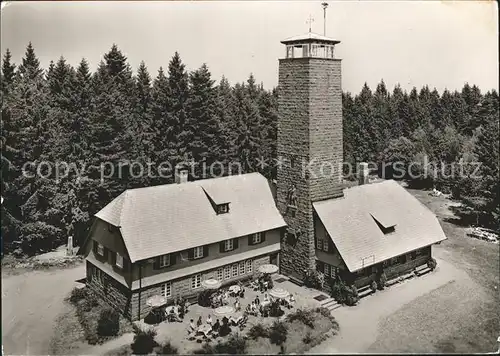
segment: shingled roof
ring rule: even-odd
[[[98,212],[95,216],[115,226],[119,227],[126,247],[132,262],[208,244],[214,243],[228,239],[282,227],[286,224],[276,207],[267,179],[259,173],[248,174],[202,180],[178,184],[172,184],[127,190]],[[217,203],[229,203],[229,213],[217,215],[209,199]]]
[[[312,203],[314,208],[348,268],[351,272],[438,242],[447,239],[435,215],[395,181],[389,180],[382,182],[358,186],[344,190],[344,197]],[[384,233],[378,223],[385,228],[394,227],[394,231]]]

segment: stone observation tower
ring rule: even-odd
[[[341,42],[321,35],[310,32],[304,35],[294,37],[281,41],[286,47],[286,57],[279,60],[279,91],[278,156],[281,160],[277,174],[277,205],[288,226],[288,231],[283,235],[280,266],[283,273],[303,281],[305,271],[310,268],[315,268],[315,238],[313,202],[342,196],[342,163],[343,155],[341,67],[341,60],[334,57],[334,46]]]

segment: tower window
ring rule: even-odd
[[[227,203],[223,204],[217,205],[217,214],[224,214],[229,212],[229,205],[230,204]]]

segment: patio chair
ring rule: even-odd
[[[196,339],[196,332],[194,331],[188,331],[188,338],[187,336],[188,340],[190,340],[191,341]]]

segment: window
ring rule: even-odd
[[[329,250],[329,245],[328,241],[323,241],[323,251],[328,252]]]
[[[399,256],[398,261],[399,259],[399,263],[403,264],[406,263],[406,255],[403,255]]]
[[[224,214],[229,212],[229,204],[221,204],[217,206],[217,213],[220,214]]]
[[[170,254],[166,254],[168,255],[164,255],[160,256],[159,261],[159,267],[162,268],[166,267],[170,265]]]
[[[329,276],[330,274],[330,266],[328,264],[324,264],[324,272],[325,276]]]
[[[191,287],[192,289],[196,289],[201,287],[201,274],[195,274],[197,275],[193,275],[191,281]]]
[[[231,271],[229,266],[225,266],[224,269],[224,279],[230,279],[231,277]]]
[[[416,250],[415,252],[417,257],[418,256],[422,255],[422,250],[418,249],[420,250]]]
[[[240,275],[244,275],[245,273],[245,264],[243,261],[239,263],[239,273]]]
[[[261,242],[262,240],[262,233],[260,232],[253,234],[252,239],[252,244],[257,244]]]
[[[229,239],[231,240],[226,240],[224,243],[224,251],[229,251],[233,250],[234,246],[233,241],[233,239]]]
[[[384,262],[383,260],[383,266],[385,267],[389,266],[389,260],[385,260]]]
[[[203,256],[203,246],[199,247],[195,247],[193,250],[193,258],[195,259],[202,258]]]
[[[410,259],[413,260],[416,258],[416,251],[414,251],[410,253]]]
[[[97,244],[97,251],[98,255],[103,256],[104,256],[104,246],[102,244],[98,243]]]
[[[223,279],[223,268],[219,268],[217,271],[217,280],[222,281]]]
[[[96,267],[93,267],[93,272],[92,279],[97,283],[102,285],[103,283],[103,274],[101,270]]]
[[[320,250],[324,249],[323,248],[323,240],[318,238],[317,241],[316,248]]]
[[[232,267],[232,277],[237,277],[238,275],[238,264],[233,264]]]
[[[161,286],[161,295],[164,297],[170,297],[172,294],[171,282],[167,282]]]
[[[114,228],[113,225],[112,225],[108,223],[108,231],[112,233],[113,233]]]
[[[247,259],[246,264],[247,273],[252,273],[253,269],[252,260],[248,260]]]
[[[120,268],[123,268],[123,257],[118,253],[116,253],[116,260],[115,265]]]
[[[334,266],[330,266],[330,274],[331,278],[336,278],[336,267]]]
[[[393,265],[397,264],[398,260],[398,258],[396,257],[390,259],[390,264]]]

